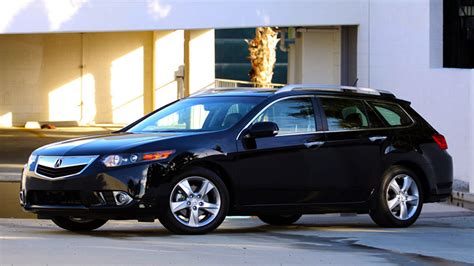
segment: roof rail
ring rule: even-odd
[[[265,91],[274,92],[278,89],[272,88],[265,88],[245,87],[219,87],[215,88],[205,88],[195,92],[190,95],[190,97],[203,95],[204,94],[209,94],[223,92],[242,91]]]
[[[369,88],[345,86],[329,85],[313,84],[291,84],[278,89],[276,93],[280,93],[298,90],[324,91],[339,92],[347,92],[367,94],[381,96],[379,95],[386,94],[393,95],[393,93],[387,91],[377,90]]]

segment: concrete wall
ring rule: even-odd
[[[418,0],[409,2],[405,1],[370,1],[370,24],[361,24],[360,30],[370,37],[360,42],[369,41],[369,78],[367,84],[371,87],[392,90],[397,96],[411,101],[413,107],[417,110],[437,129],[446,136],[449,146],[449,153],[453,156],[455,167],[454,172],[455,178],[466,181],[471,181],[471,190],[474,190],[474,162],[473,149],[468,147],[474,138],[473,124],[474,124],[473,100],[470,96],[474,90],[472,79],[474,71],[470,69],[448,69],[442,68],[442,0]]]
[[[292,60],[292,67],[295,71],[290,70],[288,79],[290,83],[308,83],[331,84],[341,84],[341,31],[339,27],[335,28],[314,28],[306,29],[305,32],[299,32],[294,45],[291,45],[290,49],[294,54],[289,57],[296,56]]]
[[[149,32],[128,32],[122,33],[50,34],[36,35],[0,35],[0,122],[2,126],[22,125],[29,120],[52,121],[78,121],[83,124],[98,123],[128,123],[142,116],[145,112],[152,110],[151,94],[152,82],[152,48],[153,34]]]
[[[443,68],[443,9],[442,0],[391,1],[385,0],[372,0],[368,1],[350,1],[357,2],[361,5],[359,9],[357,45],[357,69],[358,85],[393,91],[399,97],[411,101],[413,107],[423,115],[438,131],[446,136],[449,146],[449,153],[454,157],[454,178],[471,183],[470,188],[474,192],[474,96],[473,69],[451,69]],[[333,83],[334,77],[328,70],[339,67],[330,59],[335,50],[327,45],[329,38],[321,39],[310,32],[304,32],[302,37],[297,39],[290,53],[289,77],[292,82]],[[337,21],[335,25],[342,25],[354,15],[343,8],[340,13],[330,19]],[[331,4],[318,11],[330,12],[337,4]],[[315,18],[315,24],[305,25],[307,29],[309,25],[316,26],[319,18]],[[348,2],[342,1],[348,6]]]

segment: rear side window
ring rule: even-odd
[[[409,125],[413,122],[412,121],[408,115],[401,109],[401,107],[395,104],[384,103],[378,102],[371,102],[370,104],[373,106],[376,111],[386,122],[389,126],[404,126]]]
[[[370,124],[369,119],[367,115],[365,106],[363,102],[359,100],[339,98],[325,98],[321,97],[320,100],[321,104],[325,113],[329,131],[351,130],[369,128]]]

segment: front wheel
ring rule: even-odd
[[[373,200],[370,215],[374,222],[383,227],[407,227],[414,223],[421,213],[423,202],[423,191],[419,179],[414,172],[404,167],[398,166],[393,166],[386,171],[381,184]]]
[[[300,219],[302,215],[298,214],[296,215],[262,215],[258,216],[260,220],[268,224],[273,225],[290,225],[294,223]]]
[[[107,220],[90,219],[70,217],[64,217],[60,216],[62,217],[55,217],[51,219],[56,225],[62,228],[70,231],[81,232],[85,232],[94,230],[104,225],[107,221]]]
[[[229,202],[229,195],[226,187],[221,178],[211,171],[203,168],[193,168],[185,171],[173,178],[171,186],[171,191],[169,191],[169,200],[166,209],[159,219],[166,228],[172,232],[180,234],[203,234],[211,231],[218,227],[223,221],[227,213]]]

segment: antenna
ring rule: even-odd
[[[359,79],[357,77],[352,86],[355,87],[357,87],[357,84]]]

